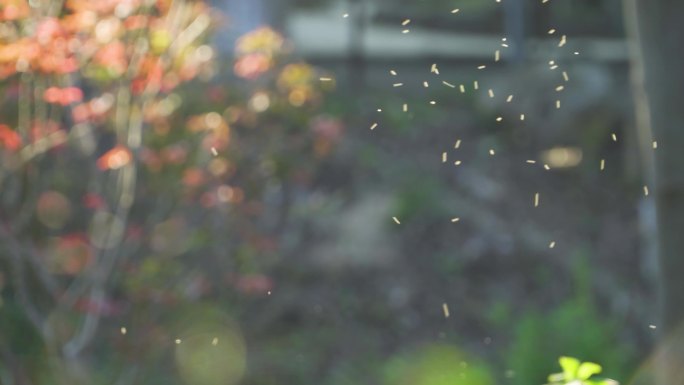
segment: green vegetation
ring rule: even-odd
[[[617,385],[616,381],[609,379],[593,377],[602,372],[602,367],[598,364],[591,362],[581,362],[575,358],[564,356],[559,359],[562,372],[550,375],[548,379],[550,383],[547,385]]]

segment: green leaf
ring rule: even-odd
[[[548,376],[548,381],[551,383],[559,383],[564,381],[565,377],[564,373],[556,373]]]
[[[585,384],[590,385],[619,385],[617,381],[610,379],[599,379],[601,380],[596,380],[586,381]]]
[[[577,378],[583,381],[589,379],[592,375],[600,373],[602,371],[602,367],[595,363],[589,362],[585,362],[581,364],[577,370]]]
[[[564,376],[566,381],[571,381],[577,378],[577,372],[580,365],[580,361],[575,358],[571,357],[564,356],[559,359],[560,366],[562,367]]]

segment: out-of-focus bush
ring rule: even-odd
[[[237,44],[235,61],[225,74],[205,40],[213,25],[212,11],[202,1],[108,1],[24,2],[0,1],[0,69],[2,102],[0,124],[0,269],[2,354],[8,358],[2,370],[17,381],[38,381],[55,375],[75,384],[109,380],[107,373],[144,379],[150,383],[165,380],[155,362],[172,364],[175,344],[178,371],[191,382],[212,383],[202,369],[211,364],[216,375],[238,380],[245,364],[224,362],[228,352],[244,352],[238,327],[218,330],[214,325],[226,325],[238,310],[223,301],[236,296],[267,296],[275,285],[267,271],[299,238],[287,230],[291,214],[316,176],[320,162],[331,154],[344,133],[341,121],[320,112],[324,92],[334,87],[334,82],[322,83],[319,71],[305,63],[292,61],[286,39],[267,27],[244,36]],[[199,302],[227,313],[194,312],[189,305]],[[209,357],[213,348],[220,361],[199,364],[193,356]],[[193,324],[179,328],[178,320],[190,313],[198,315]],[[211,319],[212,329],[193,332]]]

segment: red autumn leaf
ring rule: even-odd
[[[163,165],[163,162],[160,156],[154,151],[148,148],[143,148],[140,152],[140,160],[150,171],[155,172],[160,171]]]
[[[62,28],[59,23],[58,19],[49,17],[50,18],[45,18],[41,21],[40,21],[35,30],[35,37],[39,43],[45,45],[49,43],[63,32]]]
[[[127,228],[126,233],[127,238],[134,240],[139,240],[143,237],[144,233],[144,228],[141,226],[136,224],[132,224]]]
[[[126,46],[120,41],[114,41],[104,46],[95,54],[94,61],[96,63],[119,75],[124,73],[128,65],[126,57]]]
[[[132,15],[123,20],[124,26],[128,31],[132,30],[144,28],[149,22],[149,17],[145,15]]]
[[[91,209],[97,209],[106,207],[106,201],[100,195],[93,193],[88,193],[83,196],[82,202],[84,206]]]
[[[184,147],[177,145],[173,146],[169,146],[161,151],[161,156],[164,161],[168,163],[178,165],[184,163],[187,157],[187,151]]]
[[[72,109],[72,118],[73,118],[75,122],[79,123],[87,121],[90,118],[91,114],[89,107],[87,104],[81,104],[74,106]]]
[[[0,146],[4,147],[11,151],[16,151],[21,147],[22,141],[20,136],[7,125],[0,124]]]
[[[128,164],[132,159],[132,155],[130,151],[125,147],[120,145],[111,149],[98,159],[97,164],[98,167],[103,170],[109,170],[107,169],[115,170],[120,168]]]
[[[213,102],[217,103],[225,99],[227,95],[226,94],[225,90],[223,87],[215,86],[211,86],[207,91],[207,95],[209,100]]]
[[[2,10],[0,10],[0,21],[6,21],[15,20],[26,17],[30,14],[30,9],[27,2],[22,0],[10,0],[8,1],[4,1],[2,5]]]
[[[234,65],[234,71],[237,76],[251,80],[256,78],[271,68],[271,60],[268,56],[261,54],[250,54],[237,60]]]
[[[121,301],[116,301],[108,299],[97,300],[93,300],[89,298],[78,299],[75,305],[76,310],[86,313],[98,314],[104,316],[114,316],[119,315],[124,312],[125,306]]]
[[[79,69],[79,65],[76,59],[72,57],[67,57],[69,58],[64,58],[59,61],[57,67],[54,71],[60,74],[65,74],[74,72]]]
[[[231,277],[232,283],[236,289],[245,294],[262,294],[272,290],[274,286],[274,284],[271,278],[267,276],[259,274],[249,274],[251,275],[235,276]]]
[[[52,257],[54,258],[55,268],[62,273],[72,275],[76,275],[92,264],[94,256],[86,237],[82,234],[76,233],[63,236],[58,241]]]
[[[48,136],[56,134],[60,128],[58,124],[53,121],[49,120],[44,122],[37,121],[33,121],[30,130],[30,139],[34,142]]]
[[[49,87],[44,91],[43,98],[47,103],[52,103],[54,104],[59,103],[62,96],[62,90],[56,87]]]
[[[196,187],[200,185],[204,182],[205,178],[204,172],[198,168],[190,168],[185,171],[182,180],[183,184],[189,187]]]
[[[211,192],[206,192],[201,195],[200,199],[200,203],[204,208],[208,208],[212,207],[216,205],[217,199],[216,194],[210,193]]]
[[[83,100],[83,92],[80,88],[76,87],[67,87],[62,90],[62,99],[63,97],[62,105],[68,105],[73,103],[78,102]]]

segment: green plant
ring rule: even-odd
[[[549,385],[617,385],[616,381],[604,378],[591,378],[595,375],[601,373],[602,367],[596,363],[590,362],[581,362],[577,358],[564,356],[558,360],[563,372],[553,374],[548,377]]]
[[[523,315],[516,323],[512,340],[506,355],[506,366],[515,373],[513,384],[525,385],[543,382],[546,374],[553,370],[549,358],[566,354],[590,360],[600,360],[611,369],[609,375],[616,376],[625,374],[632,354],[630,346],[621,343],[616,331],[620,329],[620,324],[603,316],[592,299],[590,282],[593,272],[585,257],[578,255],[573,268],[574,296],[548,311],[542,312],[533,309]]]

